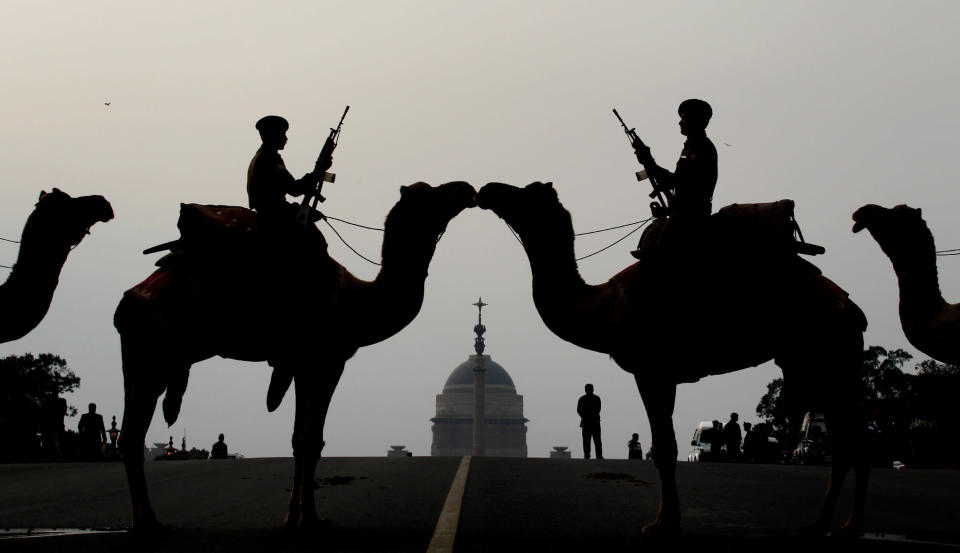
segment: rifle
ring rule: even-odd
[[[656,181],[656,178],[645,169],[635,173],[637,180],[642,181],[649,178],[653,187],[653,191],[649,195],[650,198],[657,198],[650,205],[652,215],[658,219],[667,215],[669,205],[672,201],[672,196],[670,192],[665,190],[661,194],[661,189]],[[635,128],[628,128],[616,109],[612,111],[622,126],[633,148],[639,162],[645,167],[644,160],[649,159],[649,149],[642,141],[635,132]],[[663,194],[667,195],[665,199]]]
[[[313,215],[319,202],[325,202],[325,197],[320,193],[324,182],[335,182],[335,174],[326,171],[332,166],[332,154],[336,147],[343,121],[349,109],[349,104],[345,109],[336,128],[331,128],[328,136],[317,159],[315,166],[315,172],[319,171],[323,174],[314,187],[306,192],[296,215],[296,221],[303,226],[312,225]]]

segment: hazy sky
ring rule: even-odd
[[[518,184],[551,179],[580,232],[647,218],[648,186],[633,180],[637,164],[611,109],[615,106],[649,144],[661,165],[672,166],[682,146],[675,106],[689,96],[707,99],[716,113],[707,131],[719,148],[720,177],[713,206],[793,198],[805,238],[828,249],[814,261],[862,307],[870,320],[865,343],[910,350],[897,319],[897,287],[891,265],[870,236],[851,233],[850,213],[865,203],[920,206],[940,249],[960,247],[955,221],[960,84],[960,3],[944,2],[338,2],[45,2],[0,2],[0,119],[1,237],[17,238],[40,190],[56,186],[74,195],[102,194],[113,204],[117,219],[98,226],[69,257],[48,316],[27,338],[0,346],[0,356],[45,351],[62,355],[83,381],[70,404],[96,402],[106,418],[123,413],[119,340],[111,318],[122,292],[148,276],[158,255],[142,256],[142,248],[175,238],[179,202],[246,205],[245,174],[259,141],[253,123],[270,112],[292,122],[284,158],[297,177],[310,169],[327,133],[347,104],[351,105],[334,162],[338,182],[325,188],[326,214],[378,227],[404,183],[467,180],[477,187],[494,180]],[[530,456],[545,456],[554,444],[581,448],[575,402],[589,381],[603,400],[603,434],[608,457],[626,457],[626,442],[634,431],[648,447],[649,428],[633,379],[608,358],[563,342],[544,327],[531,302],[529,265],[520,246],[494,213],[468,209],[451,223],[433,258],[421,313],[406,329],[383,343],[363,349],[348,363],[327,417],[325,456],[384,455],[390,444],[405,444],[416,456],[429,454],[435,399],[450,372],[472,352],[477,297],[483,295],[488,353],[508,370],[525,402]],[[223,431],[231,449],[249,456],[289,456],[293,414],[293,392],[275,414],[265,412],[268,365],[217,359],[194,365],[179,421],[168,430],[158,411],[147,437],[152,442],[187,433],[188,445],[208,448]],[[696,421],[741,413],[741,421],[754,421],[756,404],[778,368],[767,365],[679,387],[675,420],[682,457]],[[633,237],[579,266],[587,282],[602,282],[632,262]],[[325,228],[332,255],[360,278],[374,278],[377,268],[354,256]],[[368,257],[380,254],[381,234],[339,225],[342,235]],[[940,259],[941,284],[948,301],[959,296],[960,257]],[[621,236],[617,231],[577,240],[577,255],[588,254]],[[13,264],[17,246],[0,243],[0,264]]]

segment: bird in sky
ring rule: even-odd
[[[109,102],[104,102],[105,107],[106,106],[110,106],[111,104],[111,102],[107,101]]]

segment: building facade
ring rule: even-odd
[[[511,378],[505,369],[486,355],[481,354],[485,372],[485,424],[484,428],[485,456],[527,457],[526,433],[528,420],[523,416],[523,397],[518,394]],[[455,368],[448,378],[441,394],[436,395],[436,416],[431,419],[433,439],[431,449],[431,456],[458,456],[471,455],[473,451],[474,373],[478,355],[470,355],[468,359]]]

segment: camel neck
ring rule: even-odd
[[[350,306],[350,313],[344,314],[350,322],[346,327],[352,329],[348,334],[358,340],[357,347],[374,344],[392,336],[412,321],[420,310],[424,294],[424,283],[429,263],[436,244],[428,239],[428,244],[417,246],[424,241],[406,236],[397,236],[386,233],[384,240],[381,269],[374,281],[358,282],[349,294],[351,299],[344,304]]]
[[[12,268],[10,276],[0,287],[0,302],[4,307],[4,317],[0,324],[0,343],[20,338],[39,324],[47,312],[59,280],[60,272],[69,250],[63,247],[61,251],[54,247],[47,252],[33,249],[31,240],[24,240],[16,263]]]
[[[924,310],[940,308],[945,302],[940,291],[935,253],[931,250],[927,260],[913,259],[909,260],[899,259],[893,263],[900,290],[901,310],[905,307],[909,310]]]
[[[41,244],[36,239],[24,238],[22,242],[16,263],[12,269],[6,284],[22,285],[24,290],[41,290],[49,286],[55,287],[62,268],[70,249],[64,246]]]
[[[524,240],[533,276],[533,299],[538,312],[551,331],[563,339],[584,348],[604,353],[611,353],[613,345],[611,341],[616,333],[614,328],[615,310],[612,302],[616,297],[609,282],[601,285],[588,285],[579,273],[573,250],[572,233],[570,242],[560,239]]]
[[[381,270],[377,277],[378,281],[404,286],[409,282],[422,282],[427,274],[429,265],[436,248],[436,239],[431,237],[421,238],[410,236],[398,236],[394,233],[385,233],[381,256]]]

